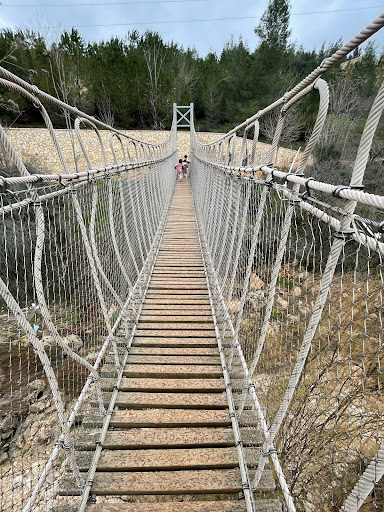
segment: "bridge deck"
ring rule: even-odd
[[[245,501],[235,501],[242,489],[238,460],[227,403],[224,384],[195,219],[192,196],[188,181],[177,184],[166,228],[120,388],[116,404],[118,408],[113,415],[110,424],[115,430],[108,432],[91,491],[93,495],[111,496],[105,504],[104,498],[86,508],[89,512],[123,511],[127,512],[246,511]],[[85,472],[89,466],[97,437],[96,433],[78,443],[80,469]],[[275,484],[271,471],[267,468],[259,487],[265,494],[275,491]],[[281,511],[280,501],[271,499],[257,501],[256,510]],[[251,445],[260,444],[261,438],[257,430],[253,430],[245,442]],[[113,383],[113,379],[103,378],[102,385],[108,402]],[[77,494],[73,488],[63,494]],[[121,497],[135,503],[123,503]],[[155,499],[163,503],[147,503]]]

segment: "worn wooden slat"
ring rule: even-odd
[[[203,427],[207,426],[214,427],[222,427],[231,425],[231,421],[227,410],[188,410],[165,409],[161,410],[135,410],[129,411],[125,410],[115,411],[111,418],[111,426],[128,428],[133,427],[143,427],[147,428],[166,427]]]
[[[148,448],[144,450],[139,449],[135,450],[103,450],[98,464],[97,471],[104,471],[108,472],[121,471],[127,472],[132,471],[157,471],[180,470],[192,469],[196,470],[203,469],[229,469],[238,467],[238,459],[236,449],[233,445],[232,447],[208,448],[192,448],[152,449]],[[87,471],[92,461],[93,454],[87,451],[77,452],[76,458],[80,471]],[[249,464],[254,466],[258,464],[259,457],[255,449],[248,456]]]
[[[189,304],[184,304],[182,308],[178,307],[179,308],[170,307],[170,304],[159,304],[152,302],[147,301],[143,303],[142,314],[155,314],[158,309],[158,314],[165,315],[194,315],[198,313],[211,316],[212,314],[211,310],[210,305],[206,303],[196,304],[195,303]],[[146,311],[150,311],[149,313]]]
[[[246,512],[246,505],[244,500],[240,501],[232,501],[193,501],[179,502],[157,503],[120,503],[116,504],[110,503],[106,505],[88,505],[85,512]],[[276,499],[267,499],[263,500],[256,500],[254,506],[255,512],[282,512],[282,505],[280,501]],[[77,512],[77,507],[72,510],[65,509],[56,512]]]
[[[127,364],[124,370],[124,377],[139,377],[144,376],[150,378],[222,378],[222,371],[221,367],[217,365],[215,366],[206,365],[202,366],[196,365],[182,365],[184,366],[176,365],[149,365],[151,364],[143,365]]]
[[[187,346],[194,347],[217,347],[217,339],[212,337],[208,338],[201,338],[197,337],[181,338],[179,337],[169,338],[146,336],[135,336],[132,343],[132,346],[143,347],[180,347],[182,348]]]
[[[146,298],[174,298],[179,299],[184,298],[189,299],[193,298],[194,299],[201,299],[201,298],[205,299],[209,298],[208,292],[204,290],[200,289],[193,289],[189,290],[185,288],[175,289],[169,290],[165,288],[163,289],[158,289],[148,290]]]
[[[159,330],[149,328],[147,329],[138,328],[136,331],[136,336],[144,336],[144,335],[152,337],[165,337],[169,338],[174,337],[181,337],[185,338],[194,337],[215,337],[215,330],[213,329],[208,330],[192,329],[187,330],[181,329],[168,330],[166,329],[157,329]]]
[[[212,318],[212,314],[209,308],[203,309],[204,305],[199,306],[197,304],[194,308],[193,305],[185,305],[181,308],[170,308],[165,305],[159,305],[151,304],[146,306],[142,310],[142,317],[140,317],[146,321],[148,321],[145,317],[154,316],[158,317],[162,321],[166,321],[169,319],[166,317],[174,317],[175,319],[187,317],[191,320],[186,321],[196,321],[194,317],[204,317],[206,322],[208,317]],[[186,309],[186,307],[191,307],[191,309]]]
[[[219,428],[215,427],[211,428],[203,427],[175,428],[162,428],[118,430],[107,432],[103,445],[103,449],[108,450],[151,448],[167,448],[218,447],[235,446],[233,430],[229,428]],[[99,439],[100,434],[96,432],[78,440],[75,444],[77,449],[82,450],[94,450],[95,444]]]
[[[148,295],[143,303],[144,307],[152,305],[161,306],[177,307],[184,306],[201,306],[210,307],[209,296],[207,295],[196,297],[197,296],[192,297],[189,295],[173,297],[168,295],[166,296],[160,296],[148,297]]]
[[[173,494],[177,495],[186,494],[214,494],[237,493],[242,491],[242,483],[239,469],[225,469],[221,470],[169,471],[150,472],[96,472],[92,487],[92,493],[96,495],[166,495]],[[270,471],[265,471],[260,481],[258,491],[273,492],[275,485]],[[81,492],[77,486],[73,486],[71,478],[70,484],[63,482],[63,488],[59,494],[63,495],[79,495]]]
[[[146,347],[131,347],[130,351],[130,355],[157,355],[184,356],[218,356],[217,348],[202,348],[186,347],[182,348],[162,347],[144,348]]]
[[[189,330],[193,331],[198,330],[210,330],[214,331],[214,326],[213,321],[209,321],[192,323],[167,322],[161,322],[157,323],[153,322],[149,322],[147,323],[139,320],[138,325],[138,329],[142,330],[146,329],[157,330],[173,330],[171,331],[180,330]]]
[[[227,409],[228,407],[226,396],[220,393],[179,393],[159,392],[155,393],[145,392],[118,392],[115,404],[118,408],[135,409],[148,409],[152,408],[175,409],[201,409],[205,410],[214,409]],[[110,400],[111,393],[103,393],[105,402],[107,405]]]
[[[186,391],[195,392],[224,392],[224,379],[168,379],[156,378],[152,379],[148,378],[122,378],[119,388],[120,391],[144,391],[151,392],[159,391],[181,393]],[[112,378],[104,378],[100,380],[101,389],[106,390],[112,390],[116,380]]]
[[[141,354],[139,355],[130,355],[128,359],[129,364],[134,364],[171,365],[220,365],[220,359],[218,354],[215,356],[200,356],[194,355],[190,356],[180,355],[149,355]]]

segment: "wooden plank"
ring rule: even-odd
[[[170,319],[166,317],[173,317],[177,322],[183,318],[187,317],[189,322],[199,321],[200,318],[204,318],[205,322],[212,317],[211,309],[196,309],[199,307],[197,306],[193,309],[186,309],[185,305],[183,309],[166,307],[166,305],[159,305],[158,309],[155,304],[151,304],[144,307],[141,311],[141,318],[146,321],[151,321],[145,317],[155,316],[162,322]],[[193,317],[198,317],[197,320]]]
[[[239,464],[236,448],[232,447],[200,448],[145,449],[129,450],[103,450],[101,454],[97,468],[97,471],[113,472],[122,471],[127,472],[140,471],[158,471],[181,470],[195,470],[226,469],[237,468]],[[93,457],[93,453],[86,451],[76,452],[76,458],[80,471],[88,471]],[[255,449],[249,456],[249,463],[253,466],[257,465],[259,461],[259,457]]]
[[[220,366],[213,366],[207,365],[203,366],[193,365],[182,365],[184,366],[176,365],[138,365],[132,364],[134,365],[127,364],[124,370],[124,376],[129,377],[165,378],[222,378],[222,370]]]
[[[201,289],[192,289],[190,290],[186,287],[180,289],[175,289],[169,290],[165,289],[159,290],[148,290],[146,297],[151,298],[166,298],[170,296],[173,298],[180,298],[180,296],[187,298],[205,298],[203,299],[209,298],[208,292]]]
[[[164,316],[164,313],[162,312],[159,314],[146,314],[142,312],[140,318],[140,322],[147,323],[151,322],[158,323],[165,323],[169,322],[182,323],[205,323],[211,320],[206,316],[190,315],[186,314],[182,315],[177,312],[177,315],[172,316],[170,315]],[[209,323],[213,324],[213,320]]]
[[[173,330],[171,331],[180,330],[189,330],[194,331],[198,330],[211,331],[211,329],[214,333],[214,325],[213,321],[198,322],[194,323],[174,322],[161,322],[157,323],[153,322],[149,322],[147,323],[139,319],[138,326],[137,328],[141,330],[147,329],[156,330]]]
[[[209,348],[201,347],[203,348],[186,347],[182,348],[162,347],[144,348],[146,347],[131,347],[129,352],[130,356],[135,355],[156,355],[191,356],[219,356],[218,348]]]
[[[201,409],[205,410],[216,409],[227,409],[228,405],[226,395],[221,393],[178,393],[158,392],[154,393],[148,392],[119,392],[116,399],[115,405],[120,408],[131,409],[145,409],[156,408],[171,409]],[[109,404],[111,393],[103,393],[105,404]]]
[[[220,365],[220,358],[218,353],[214,356],[202,356],[194,355],[190,356],[180,355],[153,355],[149,354],[129,355],[127,363],[139,365],[140,364],[163,365]]]
[[[135,336],[132,343],[132,347],[178,347],[182,348],[187,346],[188,347],[217,347],[217,342],[216,338],[201,338],[197,337],[193,338],[168,338],[145,336]]]
[[[127,428],[138,427],[142,428],[175,427],[224,427],[231,426],[231,422],[228,410],[186,410],[168,409],[154,410],[125,410],[115,411],[112,415],[110,424],[112,427]]]
[[[215,330],[213,329],[208,330],[190,329],[189,330],[179,329],[170,330],[162,329],[157,330],[155,329],[144,329],[138,328],[135,333],[136,336],[161,337],[171,338],[172,337],[181,337],[185,338],[194,337],[200,337],[215,338]]]
[[[155,379],[145,378],[122,378],[119,388],[120,391],[141,391],[154,392],[158,391],[180,393],[187,391],[192,392],[208,392],[212,393],[217,392],[223,392],[225,388],[223,379],[165,379],[159,378]],[[117,379],[109,378],[104,378],[100,380],[101,389],[106,390],[111,390]]]
[[[192,281],[183,283],[162,282],[156,281],[151,281],[149,285],[148,291],[150,292],[154,290],[161,290],[167,292],[168,294],[170,290],[173,293],[180,293],[180,289],[181,290],[186,293],[201,293],[200,289],[201,290],[207,290],[207,286],[206,282],[199,284]]]
[[[210,308],[209,296],[196,297],[195,295],[192,299],[190,295],[184,296],[171,297],[169,296],[158,296],[148,297],[148,294],[143,303],[144,307],[148,305],[160,305],[164,306],[168,305],[170,306],[174,305],[185,306],[205,306]]]
[[[212,318],[212,314],[210,308],[204,307],[204,309],[200,307],[205,305],[197,305],[193,307],[194,305],[186,305],[182,308],[174,307],[168,307],[165,305],[148,304],[143,306],[141,316],[146,321],[150,320],[145,317],[157,317],[156,321],[166,321],[170,320],[169,317],[174,317],[175,320],[170,321],[179,321],[183,318],[187,317],[187,321],[191,322],[198,321],[202,318],[202,321],[208,321]],[[187,306],[191,309],[185,309]]]
[[[184,304],[183,309],[176,308],[171,308],[166,304],[158,304],[150,302],[144,302],[142,310],[143,314],[149,311],[148,315],[149,314],[154,314],[157,309],[161,315],[193,315],[197,314],[206,315],[212,315],[211,308],[209,304],[193,304]]]
[[[189,428],[163,428],[141,429],[118,430],[107,432],[103,445],[103,449],[108,450],[149,448],[180,448],[230,446],[234,446],[235,444],[233,432],[231,428],[222,428],[193,427]],[[98,433],[87,434],[86,437],[76,441],[76,449],[85,450],[94,450],[95,444],[99,439],[100,434]]]
[[[122,503],[94,504],[86,507],[86,512],[246,512],[246,504],[244,500],[240,501],[223,501],[195,501],[177,502],[155,503]],[[255,512],[282,512],[282,505],[280,501],[276,499],[268,500],[265,499],[255,500],[254,507]],[[77,506],[72,510],[64,509],[56,512],[77,512]]]
[[[158,495],[207,494],[214,494],[237,493],[242,491],[240,469],[224,469],[222,470],[168,471],[150,472],[96,472],[92,487],[92,494],[99,495]],[[274,490],[274,481],[270,471],[264,471],[257,490],[268,492]],[[81,490],[76,486],[71,486],[72,478],[68,486],[68,480],[64,479],[62,488],[60,492],[61,495],[81,495]]]

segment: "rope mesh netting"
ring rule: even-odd
[[[60,482],[69,471],[83,490],[83,500],[86,504],[92,476],[91,469],[86,484],[80,473],[74,446],[85,431],[97,427],[101,443],[107,429],[116,394],[112,393],[106,399],[99,382],[99,369],[119,383],[163,230],[174,185],[173,156],[176,149],[175,131],[161,144],[144,143],[111,129],[107,131],[102,123],[82,117],[70,107],[66,108],[52,97],[45,98],[59,115],[65,115],[72,141],[72,159],[64,156],[48,116],[35,91],[15,77],[13,82],[2,81],[2,85],[12,87],[30,99],[42,111],[62,175],[31,175],[17,154],[6,131],[1,128],[1,141],[7,178],[1,180],[0,209],[2,228],[0,232],[1,254],[0,271],[1,419],[0,509],[5,511],[30,510],[50,510],[67,499],[58,497]],[[84,142],[82,125],[92,129],[94,136],[92,151],[87,149],[91,135]],[[94,455],[93,472],[100,454],[97,447]],[[97,149],[100,159],[93,158]]]
[[[263,470],[268,463],[274,468],[288,510],[381,510],[384,505],[382,476],[384,472],[382,444],[384,429],[382,391],[383,378],[382,369],[383,247],[381,229],[383,197],[364,192],[362,185],[369,152],[384,105],[384,85],[380,88],[367,119],[348,187],[317,181],[312,153],[322,134],[329,103],[328,84],[318,77],[312,86],[307,79],[282,98],[213,143],[202,144],[197,133],[191,131],[192,149],[191,177],[198,224],[214,310],[244,448],[243,452],[251,485],[261,491]],[[319,94],[319,103],[317,119],[302,154],[298,152],[290,168],[274,165],[287,111],[297,105],[307,94]],[[269,154],[258,153],[259,118],[278,108],[276,130]],[[263,434],[262,449],[252,447],[252,437],[261,430]],[[363,217],[364,205],[371,205],[371,218]]]

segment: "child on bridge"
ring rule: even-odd
[[[179,162],[175,165],[175,169],[176,169],[179,176],[179,180],[180,182],[182,181],[184,166],[182,160],[183,159],[179,159]]]

